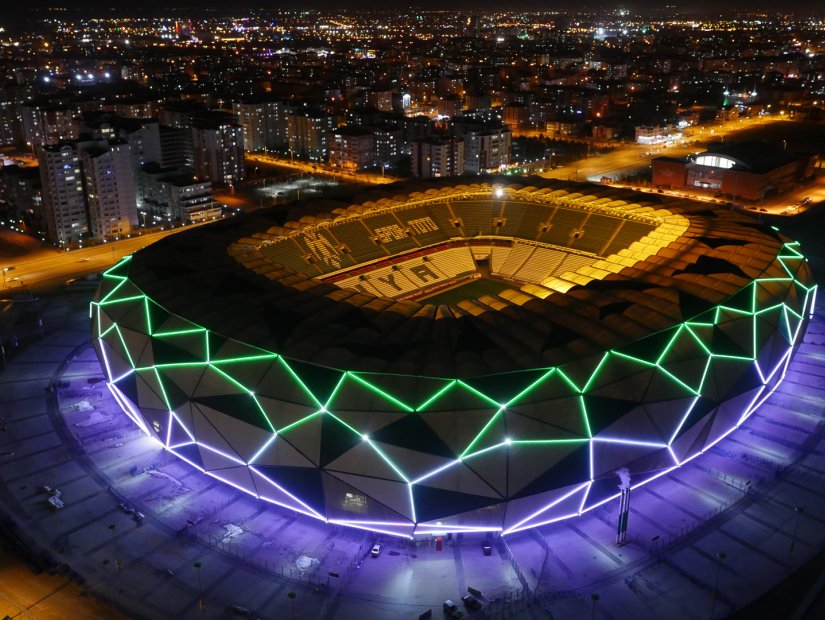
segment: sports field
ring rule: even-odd
[[[436,294],[431,297],[418,300],[420,301],[432,304],[454,304],[467,299],[476,299],[481,296],[487,294],[493,295],[513,286],[499,281],[483,278],[479,278],[456,287]]]

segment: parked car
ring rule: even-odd
[[[488,540],[484,540],[481,544],[481,547],[483,552],[485,556],[490,556],[492,552],[492,548],[490,543]]]
[[[443,609],[446,615],[452,618],[458,619],[463,618],[464,614],[456,605],[453,601],[448,599],[443,604]]]
[[[382,548],[382,544],[375,544],[372,548],[370,553],[373,558],[377,558],[380,554]]]
[[[467,594],[461,598],[462,601],[465,607],[466,608],[471,611],[476,611],[481,609],[482,605],[480,601],[470,594]]]

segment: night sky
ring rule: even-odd
[[[163,14],[195,9],[214,8],[227,13],[245,9],[257,8],[275,10],[280,9],[306,9],[310,8],[347,10],[377,7],[390,10],[414,8],[431,9],[445,9],[444,1],[438,0],[420,0],[413,2],[406,0],[361,0],[357,1],[335,0],[293,0],[266,2],[259,0],[233,0],[227,10],[227,3],[213,0],[147,0],[137,3],[132,0],[110,0],[105,5],[98,0],[31,0],[25,4],[31,8],[64,7],[90,13],[106,13],[113,9],[135,12]],[[508,9],[546,10],[571,9],[598,9],[627,8],[632,12],[654,10],[686,13],[707,10],[728,12],[732,10],[762,8],[777,13],[783,10],[815,10],[822,12],[822,4],[814,0],[787,0],[780,4],[766,0],[727,0],[722,4],[712,0],[649,0],[576,2],[572,0],[563,0],[556,2],[541,0],[524,0],[506,3],[490,0],[454,0],[448,4],[450,9]]]

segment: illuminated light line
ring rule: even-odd
[[[577,486],[573,489],[561,496],[555,499],[530,515],[514,524],[513,526],[504,530],[505,535],[514,531],[518,531],[516,528],[530,521],[554,507],[592,484],[592,481],[587,481]]]
[[[702,394],[705,383],[709,373],[713,358],[712,353],[706,360],[705,366],[697,391],[698,394]]]
[[[668,449],[677,437],[682,428],[684,424],[690,416],[696,404],[701,396],[700,395],[696,395],[691,402],[672,435],[667,443]]]
[[[375,525],[393,527],[407,527],[412,528],[417,527],[415,523],[408,521],[400,521],[396,522],[392,521],[358,520],[336,519],[329,519],[328,523],[343,524],[355,523],[362,525]]]
[[[711,350],[708,348],[695,331],[691,328],[691,324],[686,324],[687,331],[689,332],[695,341],[704,351],[709,357],[712,353]],[[701,326],[712,327],[712,324],[701,324],[695,323],[692,325]]]
[[[135,364],[128,347],[122,334],[117,324],[113,324],[115,328],[115,330],[119,337],[122,346],[127,356],[129,364],[133,368],[135,368]]]
[[[275,433],[277,430],[273,425],[268,416],[266,412],[257,398],[254,392],[249,391],[249,395],[253,401],[256,405],[262,417],[271,431]]]
[[[355,525],[356,522],[342,521],[330,519],[331,520],[327,520],[328,523],[344,525],[350,527],[371,532],[375,532],[410,540],[414,537],[408,534],[374,527],[375,526],[367,526]]]
[[[580,392],[582,391],[568,375],[561,369],[557,368],[556,370],[557,372],[567,384],[571,387],[574,392]]]
[[[670,351],[675,345],[679,338],[681,334],[686,328],[685,324],[681,323],[676,328],[675,332],[654,363],[657,366],[661,367],[662,360],[665,358]]]
[[[793,352],[793,347],[803,330],[805,321],[802,320],[809,306],[810,307],[808,319],[815,313],[815,309],[816,295],[818,290],[816,286],[806,287],[793,277],[786,279],[782,279],[778,278],[755,280],[749,284],[752,286],[753,298],[752,306],[754,311],[749,315],[753,317],[754,333],[754,356],[750,358],[739,356],[732,356],[719,354],[715,355],[702,343],[697,334],[690,327],[687,323],[681,324],[676,333],[687,329],[700,346],[707,351],[709,357],[706,363],[704,372],[701,381],[701,385],[700,390],[704,385],[710,371],[713,358],[738,360],[743,361],[752,361],[763,384],[769,383],[776,378],[777,371],[781,370],[781,375],[775,385],[769,388],[767,385],[760,387],[754,397],[750,399],[750,403],[744,410],[742,417],[736,426],[742,423],[748,415],[760,407],[778,387],[781,382],[785,378],[791,359]],[[791,341],[791,347],[781,356],[768,377],[765,377],[760,365],[756,359],[756,346],[758,334],[756,320],[756,316],[780,309],[786,325],[779,326],[777,331],[786,337]],[[802,314],[798,313],[794,308],[784,303],[775,305],[757,310],[757,282],[767,282],[768,281],[791,281],[795,283],[806,291],[802,305]],[[133,419],[141,428],[146,433],[145,426],[142,426],[142,414],[136,414],[133,408],[134,404],[127,398],[121,394],[119,389],[115,385],[107,384],[115,399],[130,419],[135,415],[137,419]],[[102,320],[103,316],[100,305],[93,301],[89,306],[90,317],[94,318],[94,312],[97,311],[97,318],[98,334],[100,342],[99,350],[106,366],[107,373],[111,378],[111,369],[105,348],[107,345],[101,336]],[[528,440],[514,440],[510,442],[504,442],[477,452],[469,456],[475,456],[493,449],[498,449],[503,445],[517,443],[570,443],[588,440]],[[176,366],[184,366],[197,367],[209,364],[207,363],[190,363],[186,364],[181,364],[159,365],[148,367],[144,370],[154,370],[158,379],[161,390],[164,394],[164,399],[166,399],[165,389],[163,381],[157,374],[157,368]],[[122,332],[114,322],[105,333],[108,334],[113,328],[117,331],[120,342],[130,362],[134,366],[129,348],[126,346],[125,339]],[[440,397],[455,385],[456,381],[454,380],[449,383],[438,390],[436,394],[430,397],[422,406],[427,406]],[[701,392],[697,394],[693,389],[694,395],[694,400],[690,407],[680,423],[680,427],[674,434],[671,443],[678,434],[701,396]],[[527,393],[539,383],[549,377],[556,369],[549,369],[542,377],[515,397],[521,398],[523,393]],[[617,438],[597,437],[593,441],[604,441],[611,444],[611,439],[615,439],[614,443],[625,443],[629,444],[634,443],[640,444],[643,442],[638,442]],[[702,453],[733,431],[736,427],[725,432],[720,438],[716,439],[697,454],[691,456],[683,462],[686,462]],[[589,421],[586,409],[586,402],[579,392],[580,404],[585,422],[588,428],[588,434],[590,434]],[[718,320],[720,316],[720,308],[724,308],[726,312],[733,314],[749,314],[735,308],[728,308],[724,306],[716,307],[716,315]],[[646,365],[648,362],[622,354],[618,352],[613,353],[632,360],[640,364]],[[666,446],[671,458],[678,464],[678,460],[673,449],[669,442]],[[665,471],[652,477],[633,487],[640,486],[674,469],[670,468]],[[571,380],[560,370],[559,371],[566,382],[577,391],[579,390]],[[676,383],[681,383],[680,379],[665,369],[661,369]],[[249,491],[217,476],[209,472],[214,477],[240,489],[248,493]],[[121,281],[114,286],[121,286],[128,278],[112,275],[111,278]],[[474,390],[462,382],[465,387],[492,402],[493,401],[477,390]],[[143,299],[144,307],[148,307],[149,300],[145,295],[132,299]],[[299,423],[308,419],[326,410],[323,406],[320,411],[316,412],[310,416],[296,422]],[[674,335],[668,343],[667,348],[675,346],[676,336]],[[585,389],[596,379],[596,371],[589,379]],[[135,370],[130,370],[115,381],[121,380],[129,376]],[[147,329],[151,331],[151,317],[147,315]],[[795,327],[791,325],[791,316],[797,318],[798,322]],[[589,497],[589,491],[591,487],[589,486],[588,491],[582,501],[583,506]],[[458,460],[448,463],[447,466],[451,467],[461,461],[461,456]],[[336,391],[341,387],[344,377],[342,376],[339,380]],[[496,402],[496,405],[502,407],[496,412],[496,416],[500,415],[504,408]],[[250,392],[259,408],[261,410],[261,405],[254,396],[254,393]],[[666,350],[659,357],[656,364],[665,357]],[[167,428],[167,444],[170,439],[170,430]],[[348,427],[348,424],[336,416],[333,416]],[[169,414],[178,419],[174,412],[170,410]],[[182,428],[189,434],[188,428],[181,424]],[[294,507],[287,505],[283,505],[287,508],[295,510]],[[203,331],[207,334],[207,330],[192,330],[196,332]],[[606,357],[603,357],[599,364],[604,363]],[[272,356],[260,356],[271,360]],[[788,272],[788,269],[782,261],[778,261],[784,266]],[[270,443],[276,438],[272,437],[267,443]],[[157,439],[150,434],[151,439],[157,441]],[[424,475],[425,477],[436,474],[432,473]],[[654,447],[660,447],[654,444],[648,444]],[[589,510],[596,506],[591,506],[586,509]],[[590,442],[592,460],[592,441],[591,444]],[[411,494],[412,492],[411,483],[409,487]],[[586,484],[593,486],[591,481]],[[206,346],[209,346],[208,336]],[[314,398],[314,395],[310,392],[307,392]],[[699,325],[703,323],[694,323],[694,325]],[[211,449],[207,445],[205,449]],[[465,526],[457,526],[459,529]],[[490,528],[482,528],[486,531]],[[293,372],[292,374],[300,381]],[[794,259],[799,257],[788,257]],[[277,357],[276,353],[271,355]],[[515,398],[509,402],[514,402]],[[189,444],[179,444],[182,445],[191,445]],[[601,505],[601,502],[595,505]],[[435,527],[431,525],[427,527]]]
[[[587,483],[587,487],[582,495],[582,498],[579,507],[579,514],[581,514],[584,509],[584,507],[588,498],[593,484],[592,480]]]
[[[504,409],[503,406],[491,417],[481,430],[462,453],[460,456],[463,457],[469,453],[471,449],[475,446],[486,433],[488,429],[501,415]]]
[[[564,438],[562,439],[510,439],[509,441],[505,441],[504,444],[511,445],[552,444],[563,444],[584,443],[590,441],[592,438]]]
[[[118,377],[114,379],[112,379],[112,383],[116,383],[136,372],[136,370],[135,369],[131,369],[126,372]],[[104,351],[104,358],[105,356],[106,355]]]
[[[767,385],[762,385],[752,399],[748,406],[744,410],[740,418],[736,424],[736,427],[738,427],[758,408],[753,406],[759,399],[762,393],[767,389]]]
[[[402,480],[408,484],[410,484],[410,481],[405,475],[392,461],[384,452],[380,449],[367,437],[363,440],[389,465],[396,474],[402,478]]]
[[[411,481],[410,480],[410,484],[418,484],[462,462],[462,459],[456,459],[458,460],[451,461],[421,476]]]
[[[322,405],[321,406],[322,411],[326,412],[330,406],[330,405],[337,394],[343,383],[346,377],[346,373],[342,373],[335,387],[327,400],[326,404]]]
[[[411,517],[413,522],[417,522],[417,515],[415,507],[415,503],[413,489],[413,484],[409,482],[407,484],[408,491],[408,495],[410,504]]]
[[[504,536],[519,532],[524,530],[543,526],[578,516],[579,516],[579,513],[572,513],[537,523],[531,523],[530,525],[523,527],[512,527],[501,532],[503,537]]]
[[[235,463],[241,466],[247,466],[247,463],[241,459],[237,456],[230,455],[230,454],[206,444],[199,440],[197,441],[199,448],[208,450],[209,451]]]
[[[415,534],[423,534],[432,533],[437,534],[441,532],[499,532],[504,529],[500,526],[464,526],[452,524],[444,524],[440,525],[437,523],[427,522],[418,524]],[[427,528],[432,531],[423,531]]]
[[[589,422],[589,417],[587,413],[586,405],[583,394],[579,394],[578,397],[580,411],[588,438],[592,438],[592,431]]]
[[[346,374],[360,383],[365,387],[384,398],[386,400],[392,403],[408,412],[412,412],[415,410],[398,399],[386,392],[378,388],[362,378],[359,375],[352,372],[347,372]]]
[[[589,481],[592,482],[595,478],[594,453],[592,437],[589,442],[588,448],[589,470]]]
[[[208,362],[208,366],[213,370],[221,375],[229,381],[245,395],[254,395],[254,393],[246,386],[224,371],[220,368]]]
[[[320,410],[293,422],[277,430],[279,434],[283,434],[291,429],[301,425],[307,422],[311,419],[325,412],[325,411]]]
[[[600,361],[583,388],[582,388],[581,392],[584,393],[588,392],[589,388],[596,377],[599,373],[609,357],[612,351],[606,351],[603,355]]]
[[[145,298],[145,295],[141,294],[124,298],[120,298],[115,300],[107,301],[102,301],[98,302],[100,306],[107,306],[139,300]]]
[[[152,336],[152,332],[151,317],[149,307],[149,300],[148,296],[144,295],[144,313],[146,324],[147,335],[151,337]]]
[[[669,445],[668,444],[667,448],[670,455],[674,462],[674,465],[678,467],[680,464],[678,459],[671,446]]]
[[[365,439],[364,434],[356,429],[348,423],[336,415],[332,412],[327,410],[325,413],[336,420],[348,429],[361,438]]]
[[[769,374],[765,383],[770,383],[778,370],[780,369],[787,359],[789,359],[791,354],[793,350],[793,347],[789,347],[781,357],[772,370]]]
[[[485,400],[490,404],[496,406],[494,407],[502,408],[502,405],[491,398],[482,392],[476,389],[460,379],[456,382],[466,389],[476,395]]]
[[[156,338],[174,337],[177,336],[191,334],[204,332],[209,331],[204,328],[194,328],[190,329],[164,332],[158,332],[151,334],[151,337]]]
[[[153,367],[153,371],[155,376],[157,380],[162,394],[163,400],[167,407],[167,409],[171,411],[173,408],[171,405],[161,378],[157,369]]]
[[[611,350],[609,353],[617,357],[625,359],[646,367],[650,368],[657,367],[657,363],[641,359],[621,352],[617,350]],[[588,390],[584,390],[585,392]]]
[[[812,287],[813,289],[813,296],[810,305],[809,318],[813,318],[815,311],[816,300],[818,292],[818,285],[816,285]]]
[[[100,299],[97,303],[99,305],[106,301],[116,293],[119,289],[125,285],[128,280],[124,277],[121,281],[116,284],[113,288],[109,290],[107,294]]]
[[[312,400],[319,408],[323,408],[324,406],[315,396],[282,356],[278,356],[277,359],[281,364],[295,380],[302,389]]]
[[[634,440],[611,437],[598,436],[591,439],[594,442],[616,444],[638,446],[657,448],[665,448],[669,446],[665,443],[644,441],[640,440]]]
[[[107,382],[106,384],[112,394],[124,412],[146,435],[146,436],[153,437],[152,433],[150,432],[143,419],[142,415],[138,413],[133,409],[130,401],[114,384]]]
[[[503,407],[507,407],[516,402],[525,395],[531,392],[540,384],[549,378],[556,370],[555,368],[550,368],[547,372],[524,389],[504,404]]]
[[[277,434],[273,434],[254,455],[248,460],[248,465],[252,465],[269,447],[277,438]]]
[[[173,419],[173,414],[171,410],[168,413],[167,425],[166,434],[166,439],[165,446],[169,447],[171,440],[171,435]]]
[[[253,473],[269,484],[277,489],[284,494],[292,499],[305,508],[309,512],[305,512],[292,506],[287,505],[277,501],[272,498],[266,498],[273,503],[287,507],[291,509],[324,521],[326,521],[325,517],[304,502],[299,498],[282,487],[276,482],[265,475],[253,466],[249,464],[248,469]],[[260,493],[259,496],[263,497]]]
[[[174,411],[170,411],[170,412],[179,425],[190,438],[192,442],[196,443],[198,441],[194,435],[177,415]]]
[[[457,381],[453,379],[440,389],[423,403],[416,408],[416,411],[421,411],[423,410],[447,391],[451,388],[456,385]]]
[[[106,350],[109,345],[101,339],[99,339],[99,344],[98,349],[101,351],[104,363],[105,369],[105,373],[107,378],[111,378],[113,374],[112,371]],[[109,381],[115,382],[127,376],[132,372],[134,372],[134,368],[128,373],[123,375],[117,379],[111,380]]]
[[[255,361],[268,360],[276,360],[279,356],[274,353],[264,354],[246,357],[226,358],[216,359],[212,358],[208,362],[213,365],[230,364],[236,364]]]

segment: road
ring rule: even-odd
[[[314,175],[328,175],[355,182],[375,184],[387,184],[403,180],[389,175],[364,172],[347,171],[325,164],[321,164],[268,155],[252,153],[245,153],[245,160],[248,165],[253,164],[275,165]]]
[[[665,155],[675,157],[682,157],[696,152],[702,147],[695,142],[704,143],[722,139],[734,133],[768,123],[785,122],[785,118],[775,117],[758,117],[751,119],[739,119],[721,124],[716,124],[687,128],[684,140],[689,144],[679,144],[668,146],[659,145],[629,144],[622,145],[603,155],[596,155],[576,161],[555,170],[542,173],[542,177],[569,180],[600,182],[604,176],[614,180],[643,171],[649,167],[653,158]]]
[[[167,236],[192,227],[194,225],[189,225],[132,237],[100,245],[68,251],[60,251],[56,249],[43,249],[32,253],[24,257],[3,260],[0,264],[4,277],[0,282],[0,291],[43,290],[65,284],[69,279],[82,277],[105,270],[124,257]]]

